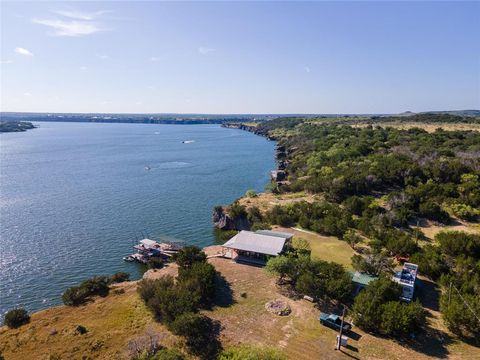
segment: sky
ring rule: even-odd
[[[197,2],[92,2],[2,2],[1,7],[1,111],[60,112],[162,113],[204,113],[215,114],[254,113],[258,114],[317,113],[394,113],[409,111],[480,109],[480,2]]]

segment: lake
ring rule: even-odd
[[[250,189],[262,191],[269,180],[269,170],[274,168],[274,143],[253,134],[239,130],[222,128],[218,125],[159,125],[137,124],[60,123],[40,122],[39,128],[20,133],[0,134],[0,314],[16,306],[23,306],[33,311],[61,303],[61,294],[67,288],[93,275],[108,275],[118,271],[128,271],[134,279],[141,277],[142,269],[141,265],[123,262],[122,257],[133,252],[132,246],[142,237],[147,235],[154,240],[177,239],[202,247],[214,243],[214,236],[211,216],[214,205],[230,203]]]

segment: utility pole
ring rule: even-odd
[[[344,319],[346,308],[344,304],[342,315],[341,324],[338,337],[336,346],[335,350],[340,350],[341,346],[342,334],[343,333]]]

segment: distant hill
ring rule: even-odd
[[[436,116],[448,115],[466,118],[471,117],[480,116],[480,110],[451,110],[447,111],[435,111],[415,113],[416,112],[406,111],[399,114],[177,114],[173,113],[153,114],[129,114],[83,113],[41,113],[19,112],[0,112],[0,120],[4,122],[7,121],[43,121],[66,122],[84,122],[107,123],[139,123],[162,124],[221,124],[229,122],[259,122],[266,121],[278,118],[302,118],[307,119],[317,118],[330,119],[363,117],[372,118],[407,118],[411,119],[420,116],[426,118]],[[470,122],[470,120],[458,121],[459,122]],[[451,121],[454,119],[444,119]]]
[[[426,112],[424,113],[442,114],[446,114],[462,116],[480,116],[480,110],[453,110],[451,111],[432,111]]]

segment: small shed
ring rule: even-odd
[[[278,256],[284,249],[287,238],[283,236],[267,235],[256,232],[246,231],[241,231],[223,245],[225,255],[226,251],[231,251],[231,258],[237,261],[258,264],[264,264],[269,256]]]
[[[356,272],[352,273],[352,281],[356,287],[355,291],[355,295],[357,294],[364,288],[372,281],[373,281],[379,278],[365,273],[360,272]]]

